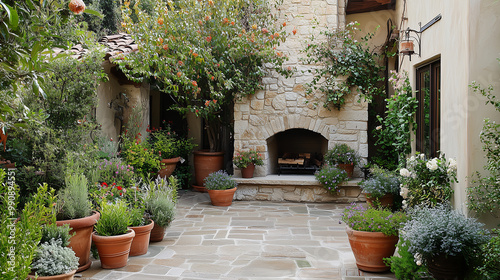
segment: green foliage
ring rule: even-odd
[[[114,183],[118,186],[127,187],[134,186],[137,179],[136,176],[136,171],[132,165],[125,162],[120,158],[113,158],[110,160],[105,159],[102,161],[98,161],[97,171],[96,177],[98,178],[98,182],[104,182],[110,185]],[[132,152],[127,151],[123,154],[128,154]],[[127,160],[130,157],[126,157]]]
[[[100,205],[99,211],[101,215],[95,226],[95,230],[98,235],[105,236],[110,236],[121,235],[127,233],[128,228],[131,224],[131,219],[129,209],[126,202],[123,200],[117,200],[113,203],[108,202],[104,199]]]
[[[176,178],[171,176],[166,180],[158,177],[155,181],[150,181],[146,184],[143,185],[144,192],[144,203],[146,212],[153,221],[159,226],[166,227],[171,223],[175,215],[175,204],[177,200],[177,194],[178,182]]]
[[[303,62],[314,65],[321,64],[324,66],[307,71],[314,74],[313,80],[307,84],[307,93],[310,94],[314,93],[318,90],[326,96],[326,101],[323,103],[325,108],[333,107],[340,110],[346,102],[346,96],[350,94],[353,87],[358,91],[363,99],[370,101],[374,95],[382,94],[384,91],[380,84],[383,79],[381,72],[384,68],[379,65],[379,55],[370,50],[367,42],[372,38],[374,34],[370,33],[365,36],[358,42],[355,38],[355,33],[360,30],[358,22],[350,22],[344,29],[340,28],[332,31],[327,30],[320,32],[320,36],[326,36],[326,41],[320,42],[316,40],[316,36],[312,35],[305,50],[307,57]]]
[[[481,251],[480,257],[481,265],[475,268],[478,273],[482,276],[482,279],[492,280],[496,279],[500,279],[500,258],[499,260],[500,252],[500,235],[499,237],[500,230],[496,229],[494,231],[495,235],[486,243],[482,246]]]
[[[345,208],[342,215],[342,221],[349,227],[354,230],[372,232],[381,232],[389,236],[397,236],[400,227],[407,219],[406,214],[402,212],[398,212],[394,213],[387,209],[366,208],[362,205],[353,203],[352,205]]]
[[[139,207],[129,207],[129,211],[131,219],[131,223],[130,226],[141,226],[145,225],[146,220],[145,217],[145,207],[146,206],[142,205]]]
[[[260,166],[264,164],[263,159],[261,154],[256,151],[252,150],[248,151],[240,152],[237,152],[233,158],[233,162],[236,167],[241,168],[245,168],[250,164],[252,163],[257,166]]]
[[[397,250],[398,254],[384,259],[385,262],[390,266],[391,270],[395,275],[396,279],[413,280],[419,280],[428,275],[427,268],[420,261],[418,265],[415,260],[413,255],[408,250],[408,244],[401,237],[397,245]]]
[[[399,176],[394,172],[388,171],[378,167],[374,167],[371,171],[372,176],[358,184],[362,189],[364,193],[369,193],[371,197],[378,198],[390,193],[395,194],[399,194],[400,188],[400,183]]]
[[[224,190],[231,189],[237,187],[237,184],[235,180],[223,170],[219,170],[219,171],[209,174],[204,180],[204,187],[208,190]]]
[[[58,219],[63,220],[83,218],[89,216],[91,213],[91,203],[89,199],[88,188],[88,182],[86,177],[82,174],[72,174],[66,176],[65,181],[65,187],[59,191],[58,205],[59,211],[58,215]]]
[[[65,224],[61,226],[57,226],[54,222],[54,224],[48,224],[43,226],[42,229],[42,237],[39,244],[48,243],[52,240],[56,240],[60,242],[61,246],[67,247],[68,246],[70,242],[70,238],[74,235],[69,233],[71,229],[69,226],[69,224]]]
[[[386,108],[385,117],[377,116],[377,119],[380,124],[373,132],[377,139],[376,144],[377,148],[377,156],[371,159],[377,164],[390,170],[395,170],[398,166],[403,168],[406,156],[411,153],[411,138],[412,132],[415,132],[417,127],[415,119],[418,103],[417,99],[413,97],[409,79],[406,72],[398,73],[391,71],[392,75],[389,81],[393,86],[395,90],[395,94],[390,98],[385,99],[387,103]]]
[[[413,254],[417,254],[425,260],[426,258],[434,255],[441,254],[452,256],[462,255],[466,258],[470,256],[465,252],[479,249],[480,246],[488,241],[487,231],[481,228],[483,225],[472,218],[468,218],[456,211],[446,204],[438,204],[433,208],[429,208],[425,206],[418,206],[409,211],[410,220],[406,222],[401,231],[402,237],[409,244],[408,251]]]
[[[407,161],[407,168],[400,169],[400,174],[402,177],[402,185],[401,192],[404,199],[403,204],[409,207],[413,207],[417,205],[423,205],[434,206],[440,203],[446,203],[451,200],[453,193],[453,189],[451,184],[457,182],[457,165],[455,159],[447,159],[441,154],[439,158],[425,159],[424,154],[417,154],[417,156],[412,156]]]
[[[350,164],[359,165],[360,157],[358,153],[353,149],[346,144],[340,144],[336,143],[334,147],[328,150],[324,157],[325,161],[330,165],[343,164]]]
[[[53,206],[55,202],[54,190],[49,190],[46,185],[39,186],[37,193],[33,197],[24,207],[20,213],[16,211],[19,195],[19,187],[14,183],[15,179],[15,172],[11,170],[7,171],[7,175],[3,170],[0,170],[0,182],[1,204],[7,207],[0,207],[0,267],[2,267],[2,275],[3,279],[25,280],[31,269],[31,263],[40,240],[42,236],[42,225],[49,223],[55,223],[55,218]],[[4,181],[6,174],[7,182]],[[21,218],[16,222],[17,217]]]
[[[338,190],[338,186],[348,178],[347,172],[335,166],[329,165],[324,165],[321,169],[315,172],[315,177],[318,182],[320,182],[325,189],[332,194],[337,194]]]
[[[500,178],[500,124],[485,118],[482,132],[481,130],[480,138],[487,161],[484,169],[488,174],[484,176],[477,172],[473,175],[473,179],[470,186],[467,190],[468,194],[468,208],[479,213],[489,213],[495,215],[499,214],[498,209],[500,209],[500,180],[497,179]],[[479,93],[489,99],[486,103],[494,106],[497,112],[500,112],[500,101],[492,93],[494,87],[490,86],[486,89],[473,82],[471,86],[474,92]]]
[[[148,179],[153,175],[157,173],[160,165],[160,161],[159,154],[154,151],[150,144],[146,141],[141,141],[139,139],[132,141],[125,139],[122,148],[121,155],[126,162],[130,165],[134,167],[134,174],[140,178],[144,180]]]
[[[245,0],[213,1],[180,0],[178,1],[158,1],[152,11],[145,11],[137,5],[125,2],[122,8],[123,24],[125,30],[132,35],[138,45],[139,51],[119,58],[115,61],[130,79],[140,82],[144,79],[153,78],[159,83],[160,90],[172,96],[177,102],[177,108],[181,113],[191,112],[206,120],[211,151],[221,150],[221,125],[231,126],[232,117],[230,113],[235,98],[253,94],[262,87],[261,80],[266,74],[265,63],[272,63],[274,69],[287,75],[289,71],[282,69],[282,63],[288,59],[284,54],[273,49],[286,39],[283,23],[278,22],[277,10],[279,3],[272,7],[267,0]]]
[[[78,257],[75,256],[75,252],[70,248],[66,247],[62,245],[60,240],[52,240],[40,244],[36,252],[36,254],[33,260],[32,269],[35,271],[36,275],[43,276],[51,276],[63,274],[68,273],[78,268]]]
[[[193,139],[184,138],[179,135],[171,129],[170,125],[166,124],[164,129],[160,128],[160,129],[147,130],[147,132],[150,132],[148,139],[155,152],[158,152],[161,159],[167,159],[172,158],[179,157],[187,158],[188,156],[197,145],[193,143]]]

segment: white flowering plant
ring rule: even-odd
[[[447,159],[441,154],[438,158],[426,159],[424,154],[418,154],[406,160],[406,168],[399,169],[402,177],[402,184],[400,193],[404,200],[403,207],[413,207],[421,204],[429,206],[434,206],[441,203],[450,201],[453,194],[453,190],[451,184],[458,182],[456,176],[457,164],[454,159]]]

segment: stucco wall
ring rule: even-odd
[[[120,127],[126,122],[134,106],[143,107],[143,121],[141,129],[141,134],[146,136],[146,129],[149,124],[149,102],[150,94],[149,85],[144,83],[138,87],[133,85],[127,84],[120,85],[117,78],[109,72],[112,66],[109,62],[105,62],[103,65],[105,71],[108,75],[109,81],[100,84],[97,91],[98,101],[98,106],[96,112],[96,117],[99,124],[101,124],[103,132],[108,138],[117,139],[120,131]],[[115,109],[117,105],[124,107],[123,114],[123,123],[116,117],[117,113]],[[123,92],[129,98],[127,103],[124,98],[120,96]],[[111,104],[111,109],[110,106],[111,101],[115,104]]]
[[[427,0],[408,0],[406,10],[407,20],[402,21],[401,30],[408,28],[419,30],[419,22],[423,25],[439,14],[443,15],[442,19],[421,34],[421,56],[413,55],[411,61],[405,56],[402,63],[402,69],[408,71],[413,88],[415,84],[415,71],[417,67],[425,64],[437,58],[441,59],[441,150],[448,157],[456,158],[458,163],[458,177],[459,183],[455,185],[454,203],[456,208],[466,211],[466,189],[468,182],[467,176],[471,175],[474,171],[480,170],[485,162],[479,139],[479,133],[482,127],[482,118],[487,117],[499,119],[492,106],[485,106],[482,98],[470,91],[468,87],[472,80],[477,80],[483,85],[496,84],[496,93],[500,91],[498,84],[500,68],[496,59],[499,55],[500,37],[500,29],[496,28],[498,24],[500,11],[500,2],[493,0],[471,0],[467,1],[443,0],[439,1]],[[400,25],[404,1],[398,1],[396,10],[398,27]]]

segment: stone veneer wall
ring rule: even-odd
[[[291,35],[279,49],[291,58],[284,67],[291,67],[296,70],[294,75],[287,79],[274,72],[263,79],[264,89],[253,95],[236,102],[234,109],[235,127],[235,152],[253,149],[263,153],[265,166],[256,166],[255,177],[271,174],[270,159],[266,140],[277,133],[290,129],[297,128],[307,129],[319,133],[328,140],[328,149],[336,143],[345,143],[358,151],[362,157],[366,158],[368,154],[367,134],[368,104],[364,102],[358,103],[358,95],[354,93],[348,97],[346,104],[340,111],[335,109],[329,110],[323,107],[324,97],[320,94],[306,95],[305,84],[311,81],[313,75],[306,70],[312,69],[315,65],[304,65],[299,58],[304,56],[300,51],[306,47],[305,42],[313,32],[318,32],[321,27],[336,28],[340,26],[345,26],[344,0],[334,0],[318,1],[312,0],[284,0],[282,12],[282,18],[286,18],[287,27],[290,34],[295,27],[298,34]],[[313,19],[319,22],[318,28],[313,29]],[[235,176],[240,176],[240,171],[235,167]],[[357,176],[361,175],[358,169]]]

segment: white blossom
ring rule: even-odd
[[[456,170],[457,168],[457,163],[455,159],[451,158],[448,161],[448,167],[453,170]]]
[[[404,168],[403,167],[400,171],[400,175],[404,177],[410,177],[411,175],[410,171],[408,169]]]
[[[433,171],[437,169],[438,167],[437,160],[436,158],[432,158],[434,159],[430,160],[426,163],[426,167],[430,170]]]
[[[401,187],[400,194],[405,200],[408,196],[409,189],[405,187]]]

